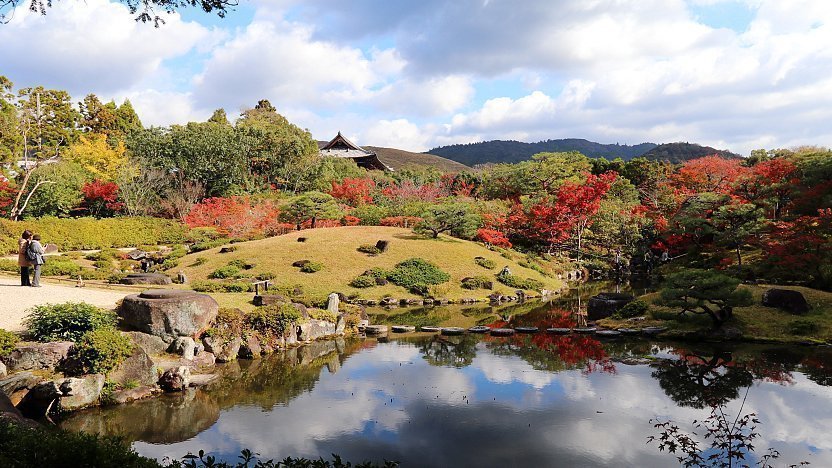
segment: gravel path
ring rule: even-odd
[[[42,288],[19,287],[19,279],[10,277],[0,277],[0,329],[12,331],[23,331],[22,320],[26,314],[26,310],[34,306],[50,303],[75,302],[86,302],[100,307],[113,308],[117,302],[130,293],[123,291],[116,291],[81,288],[59,285],[42,280]]]

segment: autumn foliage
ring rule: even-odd
[[[226,198],[208,198],[195,205],[185,219],[185,223],[190,227],[215,227],[221,234],[235,238],[252,238],[264,235],[269,236],[285,233],[294,229],[294,225],[278,222],[278,216],[280,211],[274,203],[268,200],[253,200],[248,197],[230,197]]]

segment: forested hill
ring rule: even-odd
[[[609,159],[621,158],[627,160],[640,156],[658,146],[653,143],[643,143],[636,145],[603,144],[581,139],[558,139],[529,143],[514,141],[496,140],[485,142],[444,146],[431,149],[427,153],[444,157],[469,166],[486,163],[514,163],[529,159],[532,155],[542,152],[556,152],[577,151],[591,157],[603,157]]]
[[[654,147],[643,155],[646,159],[661,161],[668,161],[674,163],[679,163],[705,156],[717,154],[725,158],[732,159],[741,158],[742,156],[726,150],[718,150],[714,148],[690,143],[677,142],[673,143],[664,144]]]

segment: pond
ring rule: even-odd
[[[710,405],[723,405],[734,415],[748,392],[743,412],[755,412],[760,420],[758,448],[778,448],[785,463],[808,461],[814,466],[832,466],[832,350],[827,348],[651,342],[643,339],[598,340],[593,336],[536,334],[500,338],[477,335],[450,337],[427,334],[392,336],[387,340],[364,339],[323,341],[258,360],[234,362],[221,368],[225,377],[208,389],[74,414],[61,423],[67,429],[124,436],[143,456],[176,458],[201,449],[233,462],[240,450],[247,447],[267,458],[280,459],[287,456],[325,457],[334,452],[347,460],[400,461],[404,467],[491,466],[625,466],[658,467],[675,466],[675,458],[646,443],[648,435],[655,435],[650,418],[673,419],[686,428],[710,414]],[[474,322],[490,316],[484,311],[463,316],[457,309],[437,310],[425,312],[447,314],[445,321]],[[550,313],[552,306],[534,308],[512,320],[534,323]]]

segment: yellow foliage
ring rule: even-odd
[[[114,149],[107,141],[106,135],[98,134],[81,135],[79,141],[71,145],[64,155],[65,160],[77,163],[92,173],[98,178],[108,181],[113,181],[127,164],[126,148],[120,140]]]

